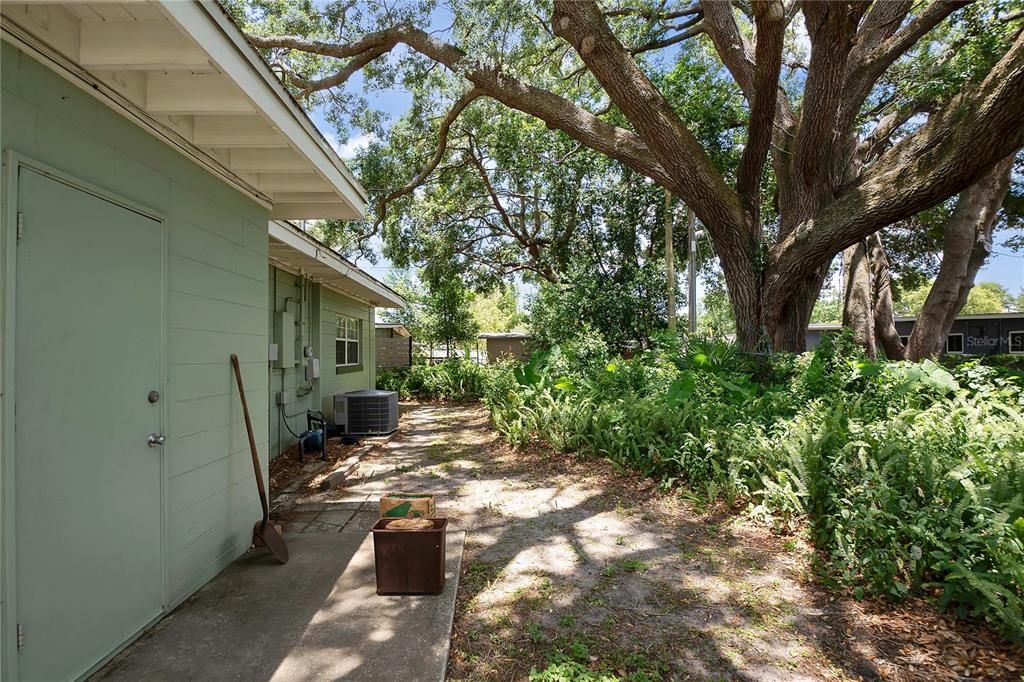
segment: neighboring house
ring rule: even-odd
[[[825,334],[838,331],[842,329],[842,325],[837,323],[812,323],[808,325],[806,333],[806,346],[808,350],[813,350],[820,345],[822,338]]]
[[[997,354],[1001,353],[1024,354],[1024,313],[1006,313],[963,315],[956,317],[946,341],[945,352],[970,355]],[[812,349],[818,346],[823,333],[840,330],[841,326],[837,324],[810,324],[807,333],[807,348]],[[913,329],[916,317],[909,316],[895,318],[895,325],[902,341],[906,344]]]
[[[489,332],[480,334],[479,338],[486,342],[487,364],[493,364],[504,358],[511,358],[524,361],[530,357],[526,349],[526,342],[531,338],[530,334],[522,332]]]
[[[283,220],[362,217],[368,195],[219,5],[205,0],[170,0],[163,2],[37,4],[2,3],[0,134],[4,168],[0,240],[0,543],[0,678],[64,680],[87,675],[247,550],[259,508],[240,404],[228,358],[239,354],[264,472],[269,455],[291,442],[279,435],[275,393],[284,390],[286,415],[330,404],[334,392],[372,386],[374,362],[369,337],[375,306],[402,305],[398,296]],[[306,383],[303,345],[319,360],[320,378]],[[300,357],[288,366],[284,340]],[[277,338],[277,362],[267,358]],[[289,417],[297,428],[305,417]]]
[[[411,366],[413,353],[413,340],[410,332],[404,325],[393,323],[377,323],[375,331],[376,336],[375,341],[377,358],[376,365],[378,369],[392,369]]]

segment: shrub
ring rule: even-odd
[[[845,333],[824,342],[814,353],[798,356],[746,356],[719,342],[691,338],[683,345],[655,342],[651,350],[628,360],[604,357],[569,346],[535,354],[525,367],[497,367],[484,396],[498,430],[516,446],[539,438],[560,451],[605,458],[619,466],[634,468],[668,485],[683,484],[708,497],[744,504],[754,517],[785,531],[806,527],[820,552],[824,574],[859,597],[869,595],[900,599],[914,592],[927,592],[960,615],[985,618],[1019,641],[1024,639],[1024,394],[1019,373],[976,362],[961,363],[952,372],[934,363],[883,363],[866,360]]]
[[[410,367],[379,373],[376,386],[381,389],[398,391],[401,397],[405,399],[414,397],[425,399],[460,400],[475,399],[483,396],[491,373],[488,368],[464,359],[454,358],[438,364],[418,364]]]

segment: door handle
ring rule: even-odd
[[[161,446],[165,444],[167,439],[165,435],[154,433],[150,433],[147,440],[149,446],[152,447]]]

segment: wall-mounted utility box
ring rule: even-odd
[[[286,312],[277,312],[274,316],[274,342],[278,347],[279,351],[273,366],[280,369],[291,369],[296,365],[295,348],[295,318],[293,314]]]
[[[306,358],[305,373],[305,378],[307,381],[321,378],[320,377],[320,362],[319,358],[311,357]]]

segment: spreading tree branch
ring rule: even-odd
[[[701,34],[704,33],[703,25],[698,23],[694,26],[675,35],[667,38],[657,40],[653,40],[636,47],[630,49],[630,53],[634,55],[665,48],[674,45]],[[701,17],[697,16],[694,21],[699,21]]]
[[[888,150],[853,182],[838,189],[836,199],[774,246],[765,294],[767,319],[779,319],[786,302],[787,294],[805,272],[828,261],[835,254],[886,226],[907,219],[971,185],[998,162],[1024,145],[1024,111],[1019,104],[1024,98],[1024,35],[1019,35],[1011,47],[980,84],[960,94],[939,112],[934,113],[920,129]]]
[[[685,200],[695,211],[717,240],[736,242],[735,226],[742,223],[741,212],[737,195],[726,183],[697,140],[680,119],[671,105],[640,68],[608,26],[597,4],[591,0],[556,0],[553,21],[554,32],[572,45],[611,99],[627,119],[669,175],[664,186]]]
[[[704,0],[702,4],[705,16],[705,31],[711,39],[719,56],[748,101],[753,103],[756,86],[754,59],[754,51],[743,36],[736,21],[729,3]],[[791,144],[792,131],[796,124],[796,118],[786,94],[780,88],[775,97],[776,108],[772,133],[772,146],[775,150],[774,167],[780,182],[787,182],[790,175],[787,150]]]
[[[300,99],[307,97],[313,93],[342,85],[358,71],[374,60],[388,52],[386,47],[376,47],[369,50],[351,59],[341,70],[330,76],[319,79],[306,79],[292,72],[287,72],[289,82],[300,91],[295,96]]]
[[[438,142],[433,156],[424,168],[413,178],[399,189],[387,195],[381,200],[377,219],[374,225],[375,230],[385,220],[387,207],[389,203],[412,192],[422,184],[437,167],[443,158],[446,151],[451,127],[468,105],[483,94],[479,89],[472,88],[459,99],[441,122],[438,132]]]
[[[589,147],[616,160],[661,184],[669,183],[670,178],[638,135],[604,121],[585,109],[551,92],[511,77],[493,64],[470,61],[461,49],[408,24],[400,24],[384,30],[370,33],[350,43],[333,43],[294,36],[249,36],[250,43],[259,48],[270,49],[280,48],[346,60],[383,48],[387,52],[402,44],[465,78],[484,94],[512,108],[540,119],[550,128],[560,130]]]
[[[793,164],[795,183],[781,188],[790,195],[784,199],[788,204],[786,232],[797,223],[810,217],[831,193],[835,179],[831,174],[830,161],[838,146],[836,120],[843,93],[843,76],[859,20],[868,3],[835,3],[810,1],[803,3],[803,11],[812,46],[805,87],[798,132],[794,144]]]
[[[755,0],[753,6],[757,30],[751,106],[747,142],[740,161],[737,180],[737,190],[746,210],[752,217],[751,224],[758,225],[760,221],[760,181],[763,168],[767,159],[773,132],[782,60],[783,42],[785,27],[784,7],[781,0]]]
[[[503,205],[488,175],[485,167],[475,152],[475,143],[471,142],[471,147],[467,156],[476,170],[491,202],[499,216],[508,233],[523,245],[526,246],[526,238],[518,231]]]
[[[604,11],[603,15],[607,17],[638,16],[651,21],[662,21],[690,16],[700,12],[701,8],[699,3],[694,3],[680,10],[663,11],[637,7],[616,9]]]
[[[891,2],[877,2],[865,18],[863,27],[857,35],[858,44],[851,52],[842,80],[843,101],[836,128],[844,135],[851,129],[864,102],[879,79],[892,64],[924,36],[955,11],[969,4],[974,0],[936,0],[910,21],[898,28],[910,9],[903,0]]]

